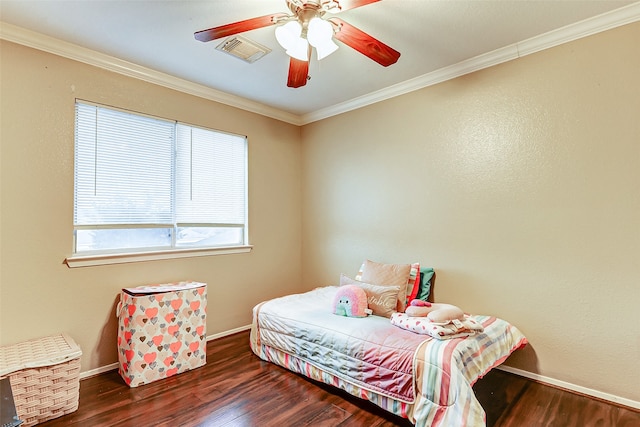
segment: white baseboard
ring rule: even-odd
[[[85,371],[80,373],[79,378],[80,380],[98,375],[107,372],[118,369],[118,362],[91,370]],[[250,324],[236,328],[207,336],[207,342],[237,333],[245,331],[250,330],[251,326]]]
[[[215,334],[207,336],[207,341],[209,341],[217,339],[231,335],[241,332],[246,331],[251,329],[251,324],[243,326],[240,327],[225,331]]]
[[[519,369],[503,365],[499,365],[497,369],[530,379],[548,385],[571,391],[620,405],[636,409],[640,409],[640,402],[624,398],[611,394],[588,388],[567,382],[544,376]]]
[[[564,389],[620,405],[636,409],[640,409],[640,402],[581,386],[519,369],[504,365],[499,365],[497,369],[559,388]],[[110,371],[118,369],[118,363],[114,363],[102,367],[80,373],[80,380]],[[207,342],[245,331],[250,330],[251,324],[207,336]]]
[[[118,369],[118,364],[117,362],[112,364],[101,367],[94,369],[82,372],[80,372],[79,377],[80,381],[81,380],[101,374],[107,372]]]

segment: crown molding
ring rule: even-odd
[[[547,49],[582,38],[635,22],[640,20],[640,1],[618,9],[581,21],[517,43],[520,58],[521,57]]]
[[[458,63],[347,101],[303,115],[294,114],[185,80],[101,53],[9,24],[0,21],[0,38],[40,50],[155,84],[299,126],[317,121],[360,108],[496,65],[595,34],[640,20],[640,1],[604,14],[575,23]]]
[[[80,62],[148,82],[213,101],[296,125],[302,124],[299,116],[249,100],[245,98],[233,95],[198,84],[189,81],[104,54],[70,43],[0,21],[0,39],[2,39]]]
[[[446,81],[476,71],[518,58],[518,52],[515,45],[511,45],[434,71],[403,82],[327,108],[316,111],[302,116],[302,123],[306,124],[317,121],[395,97]]]
[[[475,57],[461,62],[377,91],[336,105],[303,115],[302,120],[303,125],[330,117],[411,92],[502,63],[547,49],[640,20],[640,1],[621,8],[543,34]]]

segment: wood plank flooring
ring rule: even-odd
[[[408,421],[384,411],[374,405],[328,386],[307,379],[259,359],[250,351],[248,331],[209,342],[207,346],[207,366],[160,381],[135,388],[128,388],[115,371],[80,381],[79,411],[41,424],[39,426],[118,426],[129,427],[164,426],[198,426],[233,427],[274,426],[365,427],[412,426]],[[552,426],[571,427],[640,427],[640,412],[620,407],[537,383],[499,370],[494,370],[474,386],[476,394],[487,414],[487,426],[492,427]]]

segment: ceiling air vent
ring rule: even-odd
[[[215,49],[225,52],[242,60],[247,62],[252,63],[269,53],[271,49],[251,40],[241,36],[233,36],[235,37],[228,38],[215,48]]]

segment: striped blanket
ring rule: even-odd
[[[526,344],[526,338],[513,326],[503,320],[487,316],[472,316],[485,330],[473,337],[438,340],[393,326],[387,318],[376,316],[355,319],[331,314],[331,303],[338,287],[324,287],[302,294],[290,295],[261,303],[254,308],[251,336],[251,349],[261,358],[313,379],[341,388],[351,394],[370,401],[388,411],[408,419],[418,426],[480,426],[485,424],[485,412],[473,394],[472,385],[492,368],[503,362],[512,352]]]

